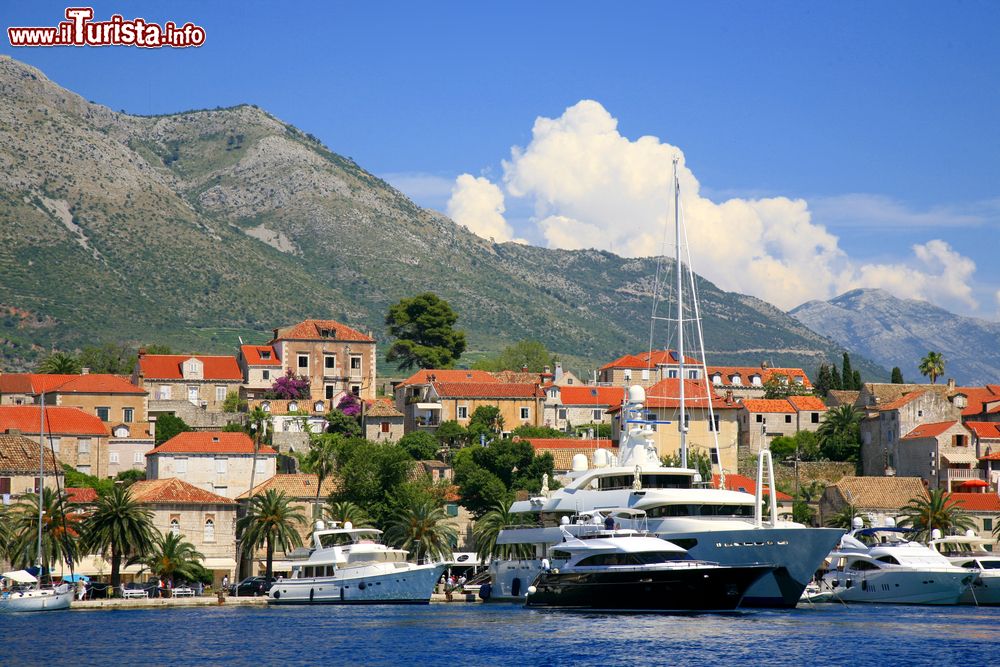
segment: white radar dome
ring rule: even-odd
[[[321,520],[317,520],[315,523],[315,530],[320,531],[324,530],[325,528],[325,523]]]
[[[940,529],[934,528],[931,533],[931,537],[933,540],[937,540],[942,538],[942,533]]]
[[[584,471],[588,469],[587,455],[580,453],[573,456],[572,463],[572,467],[573,471],[578,472]]]
[[[610,453],[604,449],[597,449],[593,454],[593,464],[595,468],[607,467],[610,463]]]
[[[346,521],[344,524],[344,529],[349,530],[353,529],[353,525],[351,521]]]
[[[644,388],[639,385],[634,385],[628,388],[628,399],[630,403],[645,403],[646,399],[646,393]]]
[[[852,528],[856,529],[860,529],[864,527],[864,522],[862,518],[857,516],[852,519]]]
[[[894,518],[892,517],[886,517],[884,522],[886,527],[894,527],[896,526],[896,522]]]

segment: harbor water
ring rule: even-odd
[[[75,611],[0,616],[0,665],[320,665],[620,665],[896,665],[1000,665],[1000,608],[807,605],[794,610],[750,610],[728,615],[618,615],[527,610],[511,604],[436,604],[427,606],[335,606],[273,608],[269,607]]]

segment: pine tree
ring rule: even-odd
[[[843,390],[855,390],[860,388],[853,386],[854,380],[854,376],[848,352],[843,352],[843,361],[841,374]]]
[[[840,390],[844,388],[840,373],[836,365],[831,365],[830,370],[831,377],[830,384],[830,389],[836,390]]]
[[[891,383],[896,384],[904,384],[903,376],[900,367],[893,367],[891,374]]]

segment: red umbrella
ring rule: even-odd
[[[977,479],[973,479],[962,482],[957,486],[962,487],[987,487],[990,485],[985,481]]]

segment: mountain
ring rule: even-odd
[[[184,351],[231,352],[238,336],[265,341],[271,328],[307,317],[328,317],[369,329],[385,345],[384,317],[390,303],[423,291],[434,291],[450,302],[468,333],[469,349],[462,362],[473,360],[516,340],[536,337],[561,356],[567,366],[586,373],[607,360],[648,347],[649,293],[656,259],[625,259],[606,252],[553,250],[485,241],[436,212],[423,209],[348,158],[332,152],[313,137],[251,105],[146,117],[119,113],[87,101],[49,81],[41,72],[8,57],[0,57],[0,296],[0,349],[6,369],[29,367],[50,349],[71,350],[100,342],[163,343]],[[706,340],[713,363],[797,365],[812,372],[820,361],[839,358],[841,348],[759,299],[724,292],[702,279]],[[886,374],[883,368],[857,360],[866,377]]]
[[[1000,323],[960,316],[926,302],[898,298],[880,289],[859,289],[848,292],[828,301],[810,301],[788,312],[814,331],[866,356],[887,367],[899,366],[907,382],[920,380],[918,367],[922,358],[931,350],[942,353],[946,361],[945,376],[965,385],[981,385],[1000,381]]]

